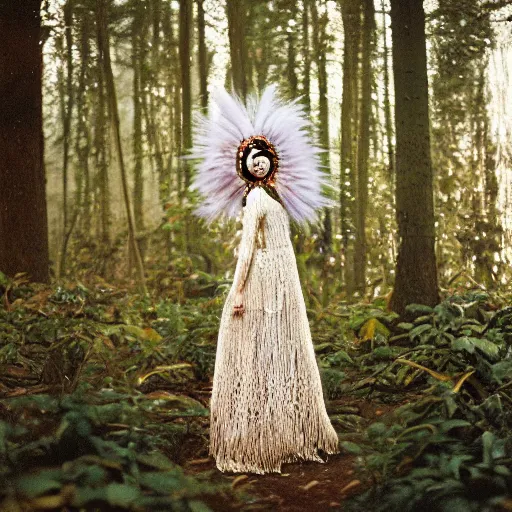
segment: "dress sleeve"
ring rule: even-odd
[[[256,245],[256,240],[260,223],[264,217],[263,204],[261,194],[265,193],[261,189],[257,188],[249,194],[247,204],[244,210],[243,219],[243,227],[242,236],[239,248],[239,255],[238,262],[234,278],[236,287],[238,290],[242,291],[249,274]]]

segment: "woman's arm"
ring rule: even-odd
[[[235,273],[234,282],[235,295],[234,300],[234,309],[233,313],[236,315],[242,315],[244,311],[243,300],[243,293],[247,279],[248,279],[252,264],[258,235],[258,231],[262,228],[262,224],[264,217],[261,207],[260,197],[261,191],[257,189],[250,194],[258,194],[247,207],[244,213],[242,239],[240,245],[240,250],[237,268]]]

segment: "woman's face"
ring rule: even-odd
[[[259,152],[254,149],[248,157],[247,162],[247,168],[252,175],[260,179],[266,176],[270,169],[270,163],[269,159],[265,156],[256,156],[255,158],[251,158],[253,154]]]

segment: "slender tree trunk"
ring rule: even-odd
[[[192,116],[191,93],[191,36],[192,34],[193,0],[180,0],[180,29],[179,34],[180,42],[179,47],[181,78],[182,146],[183,153],[185,153],[192,147]],[[188,214],[185,218],[185,227],[184,250],[190,253],[191,249],[190,245],[191,241],[191,223],[193,221]],[[184,194],[188,193],[190,184],[191,174],[190,166],[188,161],[183,161],[182,164],[184,183]]]
[[[111,245],[110,222],[111,213],[108,168],[107,138],[106,135],[107,108],[105,94],[105,76],[104,69],[103,56],[100,52],[98,56],[98,66],[97,73],[98,85],[97,89],[98,99],[96,108],[95,135],[94,145],[95,149],[95,163],[98,171],[99,219],[99,229],[101,233],[101,245],[105,253],[108,253]],[[104,261],[101,273],[105,274],[108,262]]]
[[[152,18],[152,61],[154,65],[154,69],[158,71],[158,67],[160,55],[160,30],[162,15],[162,0],[151,0],[150,3]]]
[[[133,78],[133,103],[134,107],[133,114],[133,165],[134,187],[133,191],[134,213],[135,227],[138,232],[142,232],[144,228],[143,203],[143,151],[142,128],[142,95],[145,94],[141,86],[141,70],[145,63],[143,59],[141,30],[143,27],[145,12],[145,6],[143,2],[139,2],[134,8],[134,13],[132,25],[132,56]]]
[[[90,152],[90,133],[89,131],[90,113],[87,90],[89,83],[88,71],[90,50],[89,43],[89,29],[90,25],[88,16],[83,16],[80,23],[80,71],[79,75],[78,88],[82,93],[77,96],[77,134],[75,144],[75,151],[77,155],[79,172],[83,186],[82,192],[78,198],[82,197],[81,212],[81,223],[77,229],[83,239],[88,240],[91,235],[91,184],[89,164]]]
[[[141,293],[147,294],[145,280],[143,263],[135,235],[135,228],[130,205],[128,186],[121,142],[119,117],[115,86],[110,57],[109,41],[107,15],[106,7],[103,0],[97,0],[96,4],[96,8],[98,35],[98,46],[99,52],[102,56],[107,92],[109,101],[111,124],[114,137],[116,150],[120,168],[124,200],[127,215],[129,236],[129,244],[134,253],[136,265],[138,283]]]
[[[176,73],[174,83],[173,111],[174,125],[172,128],[174,132],[174,152],[179,157],[182,153],[182,110],[181,91],[179,75],[180,74]],[[177,157],[176,182],[176,188],[178,192],[179,203],[182,204],[184,191],[183,180],[183,160]],[[176,52],[175,57],[176,67],[178,70],[180,66],[178,54]],[[176,43],[175,47],[177,48],[178,44]]]
[[[490,144],[487,135],[487,117],[485,97],[485,65],[477,76],[476,93],[473,103],[473,120],[475,128],[472,132],[475,138],[473,145],[474,149],[474,169],[473,176],[475,180],[473,192],[473,209],[475,233],[480,233],[479,237],[473,239],[475,262],[475,280],[485,285],[487,289],[492,289],[496,284],[493,277],[494,253],[500,248],[496,241],[499,230],[494,201],[494,208],[489,208],[488,198],[492,197],[493,190],[497,191],[497,185],[492,184],[497,180],[493,169],[488,169],[489,162],[486,156],[486,147]]]
[[[389,59],[389,51],[387,41],[387,33],[386,14],[383,1],[382,3],[383,43],[383,50],[384,54],[383,61],[384,102],[385,129],[388,160],[388,177],[391,189],[394,189],[394,175],[395,161],[393,141],[393,132],[391,108],[390,93]]]
[[[191,40],[192,14],[192,0],[180,0],[180,54],[181,86],[182,94],[181,98],[182,110],[182,145],[184,153],[192,146],[192,116],[191,93],[191,75],[190,71],[191,49],[190,38]],[[186,161],[183,165],[184,169],[184,183],[185,191],[188,191],[190,183],[190,167]]]
[[[247,73],[246,69],[247,63],[247,53],[245,35],[247,28],[247,11],[246,0],[226,1],[226,11],[228,23],[228,32],[230,48],[231,64],[233,86],[236,93],[245,101],[247,96],[248,89],[247,82]]]
[[[297,39],[295,30],[292,30],[287,33],[287,65],[286,69],[287,73],[287,79],[291,98],[296,98],[298,91],[298,80],[296,72],[296,49]],[[295,2],[291,2],[290,7],[291,15],[290,19],[295,21],[297,9],[297,6]]]
[[[503,230],[501,222],[501,216],[497,207],[498,193],[499,187],[496,172],[496,148],[491,138],[489,131],[489,118],[484,108],[483,117],[483,126],[484,154],[485,192],[486,214],[487,219],[490,226],[489,232],[492,245],[489,248],[489,257],[493,263],[490,264],[491,270],[491,278],[490,287],[494,289],[498,285],[501,271],[503,270],[500,262],[494,262],[494,256],[503,249],[501,241]],[[495,272],[494,264],[497,268]]]
[[[311,112],[310,89],[310,69],[311,61],[310,57],[309,38],[309,0],[302,0],[302,15],[301,19],[302,37],[302,46],[301,44],[303,65],[302,74],[303,78],[302,85],[302,100],[306,112],[309,116]],[[294,223],[290,226],[296,252],[298,255],[304,251],[305,235],[304,230]],[[289,47],[288,60],[288,67],[291,61],[295,62],[296,57],[293,58]],[[294,83],[292,92],[295,97],[298,93],[298,83]],[[302,267],[299,267],[299,271],[302,279]]]
[[[425,18],[422,0],[391,0],[391,13],[393,52],[393,66],[395,98],[396,150],[396,212],[400,241],[394,290],[390,305],[393,310],[403,316],[407,304],[420,303],[433,306],[439,301],[435,248],[434,206],[433,195],[433,176],[430,149],[428,93],[425,28]]]
[[[199,70],[200,92],[200,96],[201,106],[203,110],[206,110],[208,103],[208,92],[207,88],[208,82],[208,73],[209,69],[205,37],[205,23],[204,0],[197,0],[197,4],[198,8],[197,13],[198,39],[198,58]]]
[[[356,173],[355,142],[357,130],[357,116],[358,84],[357,80],[358,72],[358,36],[360,29],[360,0],[343,0],[342,5],[342,18],[344,29],[343,84],[343,90],[341,110],[340,200],[340,208],[342,243],[344,260],[342,280],[345,284],[347,295],[351,296],[355,290],[355,277],[353,272],[354,262],[354,229],[353,220],[355,216],[356,182]]]
[[[312,22],[315,29],[313,38],[314,44],[315,60],[317,65],[318,75],[319,103],[319,142],[322,148],[329,150],[329,119],[327,89],[328,85],[326,61],[327,47],[327,9],[319,19],[316,3],[312,3]],[[329,209],[325,209],[324,214],[324,221],[322,238],[323,248],[326,254],[330,253],[332,248],[332,224],[331,213]],[[329,173],[330,163],[329,152],[322,153],[322,164]]]
[[[66,86],[61,91],[63,131],[63,159],[62,176],[63,198],[63,233],[60,251],[60,257],[57,272],[57,276],[65,275],[65,271],[67,247],[71,232],[68,219],[69,214],[68,201],[68,190],[69,158],[71,139],[71,123],[73,112],[74,101],[73,86],[73,61],[72,50],[73,42],[72,33],[73,11],[73,0],[68,0],[63,8],[64,21],[65,25],[64,36],[66,44],[65,46],[66,64]]]
[[[165,44],[164,51],[166,71],[166,96],[168,99],[168,114],[169,150],[166,168],[166,181],[160,189],[160,201],[165,211],[170,205],[170,194],[173,189],[177,191],[177,177],[176,180],[176,186],[173,187],[173,177],[174,157],[176,141],[175,137],[176,131],[176,126],[180,123],[175,123],[174,100],[176,96],[175,92],[176,76],[178,74],[179,64],[176,58],[175,40],[173,28],[173,10],[171,4],[167,3],[163,5],[164,12],[163,17],[162,27]],[[165,231],[167,261],[170,262],[172,255],[172,231]]]
[[[375,14],[373,0],[363,0],[363,11],[364,19],[363,26],[361,82],[361,103],[359,129],[357,170],[358,174],[357,185],[354,253],[354,277],[356,290],[363,296],[366,286],[366,220],[368,201],[368,166],[370,139],[370,118],[372,102],[371,96],[373,77],[371,63],[373,55],[373,38],[375,30]]]
[[[310,88],[310,61],[311,61],[310,57],[309,24],[309,6],[310,0],[303,0],[302,28],[303,36],[303,60],[304,64],[303,73],[303,93],[306,113],[309,115],[311,111]]]
[[[19,272],[26,272],[34,282],[49,282],[49,263],[44,164],[43,160],[44,144],[42,125],[42,61],[40,0],[24,0],[23,2],[0,0],[0,107],[0,238],[0,271],[9,276],[13,276]]]

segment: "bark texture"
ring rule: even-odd
[[[425,29],[425,19],[422,0],[391,0],[391,15],[393,54],[393,70],[395,93],[396,153],[396,210],[400,241],[394,290],[390,307],[399,314],[403,314],[408,303],[419,303],[433,306],[439,302],[435,247],[433,180],[430,147]]]
[[[49,265],[45,176],[43,158],[44,144],[42,126],[42,57],[40,41],[41,22],[40,17],[40,0],[9,1],[0,0],[0,218],[0,271],[10,276],[20,272],[27,272],[32,280],[46,283],[49,278]]]

